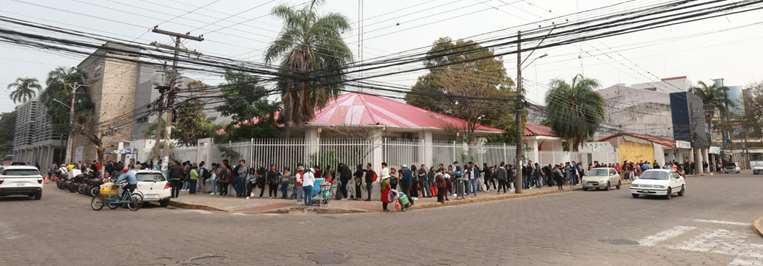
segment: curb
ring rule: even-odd
[[[752,224],[753,230],[762,236],[763,236],[763,216],[761,216],[754,220]]]
[[[170,200],[169,205],[175,207],[175,208],[186,209],[205,210],[210,211],[214,211],[229,212],[226,210],[220,209],[204,205],[198,204],[192,204],[175,201]]]
[[[558,191],[548,191],[532,193],[523,193],[519,194],[513,193],[499,196],[495,197],[485,198],[469,198],[460,200],[448,201],[444,204],[435,202],[419,205],[414,205],[412,209],[419,209],[436,208],[440,207],[461,205],[477,203],[497,201],[513,199],[533,197],[546,195],[551,194],[557,194],[581,190],[581,188],[573,188],[572,190]]]
[[[359,213],[365,213],[369,211],[362,209],[351,208],[347,209],[332,208],[310,207],[299,206],[297,207],[292,207],[282,208],[271,210],[261,212],[261,213],[274,214],[287,214],[304,213],[327,214],[336,214]]]

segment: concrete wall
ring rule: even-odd
[[[644,88],[636,88],[619,84],[597,91],[605,100],[606,104],[605,109],[605,124],[617,127],[624,131],[672,138],[673,134],[669,94],[659,90],[647,90],[651,86],[642,84]]]
[[[618,155],[619,161],[635,161],[633,162],[645,161],[652,162],[654,159],[654,149],[653,144],[631,142],[629,141],[621,141],[618,145]]]

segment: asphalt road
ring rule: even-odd
[[[377,265],[763,265],[763,238],[753,233],[749,223],[763,213],[762,200],[763,177],[719,176],[689,178],[687,196],[670,200],[654,199],[632,199],[627,190],[585,192],[581,191],[479,204],[417,210],[404,213],[387,213],[332,215],[247,215],[154,207],[132,212],[125,209],[94,211],[89,209],[89,198],[57,190],[54,186],[47,186],[42,201],[13,198],[0,198],[0,265],[304,265],[317,264]]]

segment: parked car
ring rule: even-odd
[[[754,175],[763,174],[763,161],[751,161],[750,164],[750,166]]]
[[[661,169],[651,169],[642,173],[639,179],[632,182],[630,189],[633,198],[637,198],[640,196],[661,196],[670,199],[675,193],[679,196],[685,195],[687,186],[685,178],[679,174],[671,170]]]
[[[741,171],[740,167],[735,163],[733,162],[729,162],[724,165],[723,172],[726,174],[739,174]]]
[[[38,169],[33,166],[4,166],[0,168],[0,196],[19,195],[25,195],[33,198],[36,200],[41,200],[43,189],[43,178]]]
[[[140,170],[136,172],[136,176],[138,183],[135,192],[140,194],[143,198],[143,202],[156,202],[164,207],[168,205],[171,197],[171,184],[166,179],[160,171],[152,170]]]
[[[609,190],[613,185],[616,189],[620,189],[621,185],[621,180],[620,176],[614,168],[594,168],[587,173],[582,179],[582,186],[583,190],[593,189],[597,190],[600,189]]]

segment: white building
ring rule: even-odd
[[[617,84],[601,90],[597,91],[605,100],[605,124],[619,131],[631,132],[673,138],[673,126],[671,116],[669,93],[680,91],[687,91],[691,86],[691,82],[685,77],[664,78],[657,82],[651,82],[628,85],[622,84]]]

